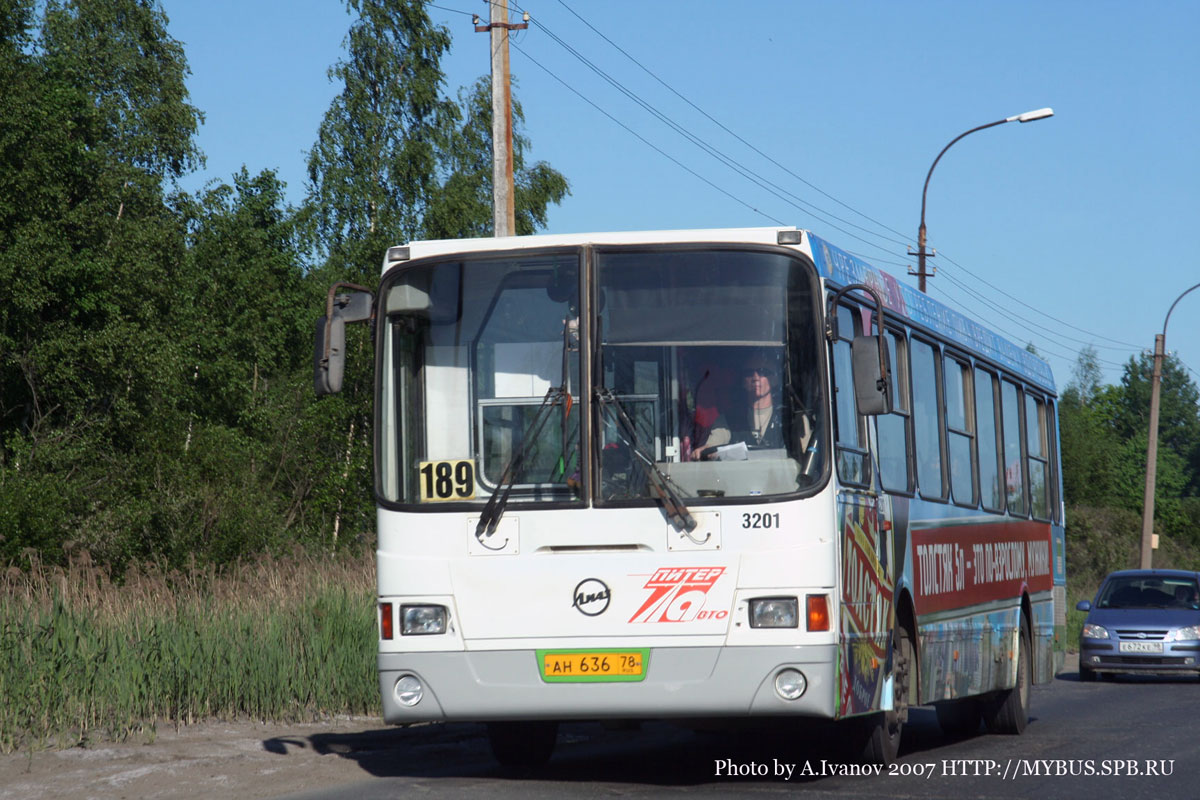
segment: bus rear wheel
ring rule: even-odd
[[[552,756],[556,743],[558,728],[558,721],[515,721],[513,722],[493,722],[486,724],[489,741],[493,755],[500,764],[507,767],[528,768],[544,766]]]
[[[935,705],[936,714],[939,725],[945,735],[952,738],[963,738],[975,734],[980,727],[981,717],[980,700],[976,697],[967,697],[949,701],[940,702]]]
[[[998,692],[987,706],[984,717],[988,730],[993,733],[1010,734],[1021,734],[1027,725],[1031,702],[1032,682],[1032,649],[1030,625],[1026,616],[1022,612],[1018,642],[1016,683],[1012,688]]]

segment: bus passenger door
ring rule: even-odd
[[[879,487],[879,458],[874,423],[857,412],[851,366],[851,340],[869,329],[869,313],[857,306],[839,305],[836,333],[831,344],[831,354],[834,406],[835,467],[838,487],[837,511],[840,551],[840,602],[838,715],[845,716],[893,708],[891,639],[894,623],[895,562],[891,532],[891,500]]]

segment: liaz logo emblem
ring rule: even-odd
[[[727,618],[729,612],[725,609],[711,610],[704,609],[708,593],[725,571],[725,567],[689,567],[685,568],[658,568],[643,587],[651,591],[647,599],[628,621],[634,623],[687,622],[699,620],[715,620]]]
[[[598,616],[606,611],[611,601],[611,591],[605,583],[599,579],[590,578],[582,580],[574,589],[572,606],[587,616]]]

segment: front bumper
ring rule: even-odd
[[[557,719],[650,719],[790,715],[831,718],[835,715],[835,645],[800,646],[655,648],[650,651],[644,681],[620,683],[546,683],[541,677],[534,650],[470,651],[378,654],[378,666],[384,721],[392,725],[423,721],[467,721]],[[775,676],[783,668],[799,669],[807,679],[807,689],[799,699],[786,701],[775,692]],[[406,675],[416,676],[424,690],[422,700],[411,707],[400,704],[393,691],[398,679]]]
[[[1080,642],[1080,669],[1096,672],[1163,674],[1200,672],[1200,641],[1165,642],[1161,653],[1140,653],[1120,652],[1118,639],[1092,639],[1082,638]]]

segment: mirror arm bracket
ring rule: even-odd
[[[888,384],[889,378],[884,338],[885,326],[885,308],[881,297],[876,289],[865,284],[851,284],[841,288],[832,295],[829,301],[826,322],[826,338],[832,341],[837,335],[837,304],[842,296],[854,290],[859,290],[867,293],[875,302],[876,326],[879,332],[878,341],[880,368],[880,377],[878,389],[883,390]]]
[[[329,332],[334,315],[335,296],[339,287],[372,294],[371,290],[366,287],[357,284],[346,282],[335,282],[328,291],[326,302],[326,332],[324,346],[323,361],[327,362],[330,355],[330,339]],[[363,319],[353,319],[348,322],[366,321]],[[374,317],[374,308],[371,313],[369,319]]]

